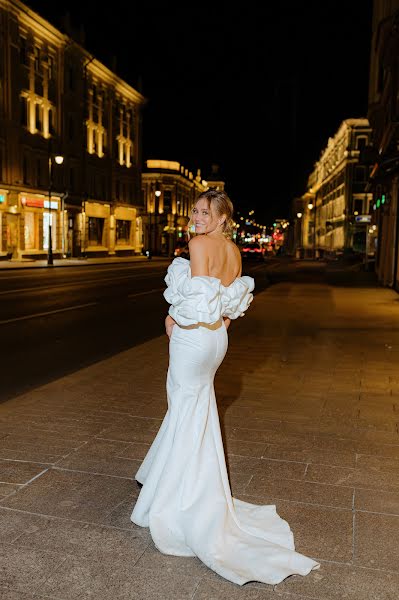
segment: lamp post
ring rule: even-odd
[[[53,261],[52,236],[52,212],[51,199],[52,187],[53,157],[50,151],[48,160],[49,168],[49,189],[48,218],[48,255],[47,264],[52,267]],[[60,155],[54,155],[54,161],[59,165],[63,164],[64,157]]]
[[[302,226],[301,224],[302,212],[297,212],[296,216],[297,218],[295,221],[295,235],[296,239],[295,244],[295,252],[296,258],[300,258],[300,255],[302,243]],[[299,237],[298,234],[298,224],[299,226]],[[298,242],[298,236],[299,238],[299,245]]]
[[[313,258],[316,258],[315,239],[316,226],[315,219],[315,213],[313,213],[313,217],[312,221],[313,225],[313,230],[312,234],[313,242],[313,250],[312,255],[313,253]],[[310,212],[311,211],[313,210],[314,206],[312,202],[309,202],[307,206]]]
[[[149,206],[149,217],[148,244],[147,257],[150,261],[152,258],[152,225],[151,221],[152,207],[152,197]],[[155,190],[155,197],[158,198],[162,195],[160,190]],[[155,212],[155,204],[154,206],[154,214]]]

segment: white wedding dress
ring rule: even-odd
[[[180,556],[196,556],[211,569],[225,578],[240,585],[253,580],[275,585],[292,574],[305,575],[319,566],[317,562],[295,551],[293,535],[287,522],[279,517],[275,505],[257,506],[232,498],[225,460],[214,389],[214,376],[227,351],[228,339],[222,315],[234,319],[244,314],[253,298],[254,279],[247,276],[238,277],[229,287],[224,287],[219,279],[208,276],[191,277],[189,260],[176,257],[168,268],[164,297],[171,305],[169,313],[178,324],[173,327],[170,343],[170,359],[167,380],[168,410],[157,435],[136,475],[136,480],[143,485],[130,519],[139,526],[149,527],[154,544],[162,553]]]

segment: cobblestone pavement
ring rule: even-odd
[[[217,375],[216,388],[234,495],[256,503],[275,503],[281,516],[288,520],[294,532],[297,550],[321,561],[321,569],[306,577],[292,576],[276,587],[255,583],[239,587],[215,575],[196,559],[164,556],[154,548],[147,530],[135,526],[128,520],[139,490],[133,477],[155,435],[165,411],[165,378],[167,366],[167,337],[157,338],[9,401],[0,407],[0,595],[3,600],[47,598],[62,600],[189,600],[396,600],[399,596],[399,296],[390,289],[282,282],[257,295],[245,318],[232,323],[229,352]]]

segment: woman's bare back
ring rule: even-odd
[[[223,286],[228,287],[237,277],[241,276],[242,266],[240,252],[235,243],[228,239],[224,238],[213,238],[210,236],[205,236],[207,241],[209,272],[209,276],[214,277],[220,280]]]

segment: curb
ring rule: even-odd
[[[0,272],[5,272],[10,270],[14,271],[15,270],[44,269],[54,269],[70,267],[91,267],[101,265],[105,265],[112,266],[110,265],[130,264],[146,262],[149,263],[158,261],[162,262],[170,260],[169,258],[159,257],[149,260],[145,257],[132,260],[114,260],[99,262],[87,262],[83,260],[81,263],[65,263],[49,265],[45,264],[33,264],[21,266],[2,266],[0,260]]]

